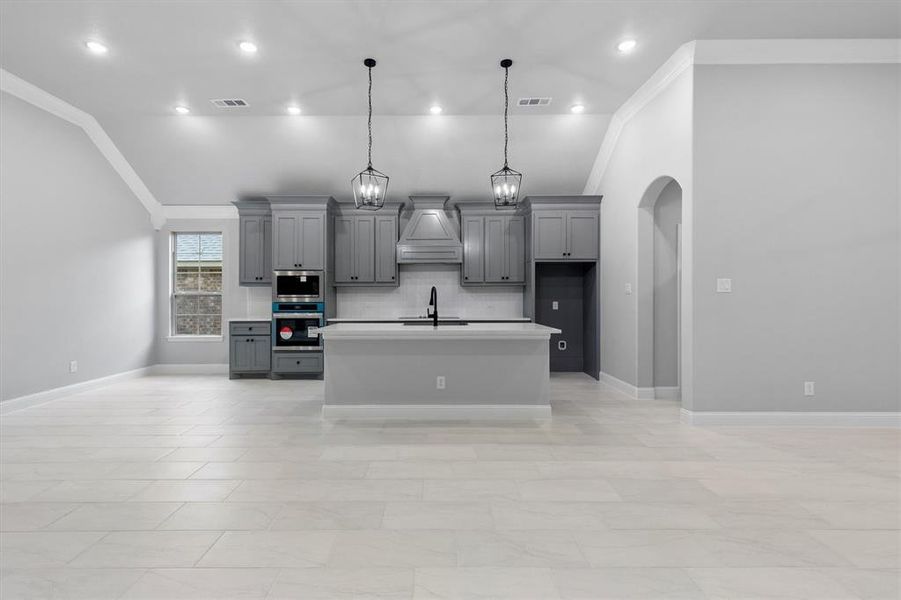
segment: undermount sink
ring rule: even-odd
[[[441,326],[449,325],[456,326],[465,326],[469,324],[468,322],[457,320],[444,320],[438,319],[438,325]],[[434,326],[434,323],[431,321],[405,321],[402,325],[409,326]]]

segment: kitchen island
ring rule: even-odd
[[[436,326],[422,322],[413,324],[393,323],[338,323],[321,328],[325,350],[325,398],[322,415],[327,418],[402,418],[435,419],[503,418],[513,419],[550,417],[549,382],[549,338],[560,330],[532,323],[447,323]]]

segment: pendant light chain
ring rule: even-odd
[[[368,144],[368,167],[372,169],[372,90],[372,68],[371,65],[368,69],[369,86],[368,89],[368,135],[369,139]]]
[[[508,168],[508,143],[509,139],[508,134],[508,105],[509,107],[508,89],[509,67],[505,67],[504,94],[505,94],[504,111],[504,126],[505,130],[504,143],[504,168]]]

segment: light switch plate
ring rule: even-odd
[[[69,362],[69,372],[72,373],[76,373],[78,369],[78,364],[76,360],[73,360]]]
[[[625,294],[627,295],[631,295],[632,293],[632,287],[631,283],[626,283],[625,286]]]
[[[716,293],[732,293],[732,282],[731,278],[718,278],[716,281]]]
[[[436,389],[441,390],[446,389],[446,380],[445,376],[437,376],[436,379]]]
[[[552,310],[556,310],[555,311],[559,309],[559,305],[558,301],[552,301]]]
[[[811,381],[804,381],[804,396],[815,396],[815,382]]]

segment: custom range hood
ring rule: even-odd
[[[413,212],[408,223],[403,231],[397,244],[397,262],[403,264],[416,264],[431,263],[458,264],[462,263],[462,245],[458,228],[445,212],[445,205],[449,196],[410,196]]]

